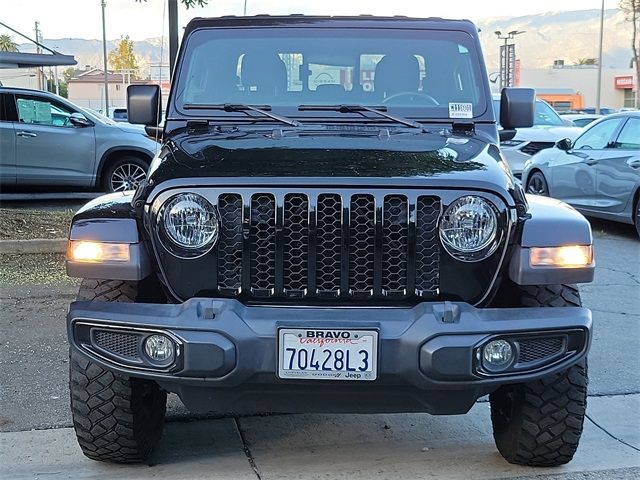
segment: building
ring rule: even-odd
[[[557,60],[553,66],[545,69],[521,69],[520,86],[536,88],[540,97],[550,102],[559,110],[564,110],[594,107],[596,103],[598,70],[597,65],[566,66]],[[633,68],[602,68],[601,100],[600,107],[607,108],[620,109],[625,107],[629,108],[635,106],[635,97],[638,91]]]
[[[105,99],[104,90],[105,76],[103,70],[95,68],[90,68],[86,70],[77,72],[68,82],[68,99],[80,106],[90,108],[96,110],[103,110],[105,107]],[[119,73],[109,72],[107,76],[109,104],[109,109],[126,107],[126,93],[128,85],[133,84],[146,84],[150,81],[144,80],[137,80],[132,77],[132,72],[123,72]]]

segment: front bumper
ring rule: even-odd
[[[71,348],[107,369],[129,376],[156,380],[165,389],[178,393],[188,408],[195,412],[240,413],[251,412],[425,412],[441,414],[466,413],[478,397],[493,391],[502,384],[528,381],[558,372],[580,361],[589,349],[591,337],[591,312],[585,308],[477,309],[465,303],[443,302],[423,303],[411,308],[350,307],[346,308],[247,306],[233,299],[194,298],[180,305],[79,302],[72,303],[68,317],[68,334]],[[279,379],[277,375],[277,333],[279,328],[369,329],[379,332],[377,380],[371,382]],[[517,346],[550,338],[561,339],[562,348],[543,356],[499,375],[483,371],[478,348],[494,337],[507,339]],[[176,341],[178,356],[172,365],[154,365],[142,351],[144,337],[155,332],[165,333]],[[122,351],[118,339],[127,340],[128,346]]]

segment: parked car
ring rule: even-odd
[[[606,107],[601,107],[600,110],[600,114],[603,115],[608,115],[619,112],[618,111],[618,110],[612,108]],[[594,107],[586,107],[581,109],[580,110],[581,113],[590,114],[596,114],[596,108]]]
[[[574,126],[582,128],[599,119],[604,115],[588,114],[572,113],[570,114],[562,114],[561,116],[563,120],[569,120]]]
[[[570,204],[586,215],[634,224],[640,236],[640,112],[626,112],[607,116],[593,123],[574,141],[567,139],[558,142],[555,147],[538,153],[526,163],[522,179],[528,193],[553,197]]]
[[[464,414],[484,395],[489,395],[495,443],[509,462],[535,466],[556,466],[570,461],[578,445],[585,416],[587,392],[586,356],[591,342],[591,313],[581,306],[576,283],[591,282],[594,270],[591,229],[583,215],[561,202],[525,194],[499,153],[496,123],[477,27],[469,21],[415,18],[258,16],[192,20],[185,29],[163,130],[165,144],[150,169],[148,180],[135,192],[110,194],[92,201],[75,215],[71,227],[66,273],[82,279],[77,301],[71,304],[67,319],[72,417],[78,442],[88,458],[119,462],[142,462],[161,438],[168,392],[175,392],[193,413],[240,414],[265,412],[402,413]],[[129,121],[159,129],[160,86],[134,84],[128,88]],[[531,127],[535,93],[531,88],[503,90],[504,126]],[[357,75],[363,64],[375,75]]]
[[[128,118],[127,109],[125,108],[115,108],[110,111],[110,118],[115,121],[118,122],[128,122]]]
[[[534,125],[529,128],[516,128],[516,135],[511,139],[500,142],[500,148],[515,176],[520,177],[525,162],[532,156],[544,149],[553,147],[558,140],[565,138],[575,139],[582,131],[582,129],[571,125],[569,120],[565,120],[546,102],[540,99],[536,99],[535,106]],[[499,120],[500,111],[499,107],[500,95],[493,95],[494,109]]]
[[[96,187],[109,191],[133,190],[145,178],[148,167],[158,148],[158,144],[145,134],[144,128],[124,123],[117,123],[88,109],[84,109],[63,98],[51,93],[36,90],[2,87],[0,93],[0,184],[4,187],[29,186],[54,187]]]

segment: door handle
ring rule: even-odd
[[[19,131],[21,132],[17,132],[17,136],[23,137],[27,137],[31,138],[33,137],[37,137],[37,134],[32,132]]]
[[[597,164],[597,160],[595,159],[586,159],[584,163],[589,166],[592,166]]]
[[[634,169],[639,169],[640,167],[640,158],[634,158],[627,160],[627,162],[626,162],[628,166]]]

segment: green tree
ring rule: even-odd
[[[134,50],[134,43],[128,35],[119,41],[115,49],[110,52],[108,56],[108,62],[111,69],[118,70],[131,70],[137,73],[139,66],[133,50]]]
[[[626,20],[632,24],[632,41],[633,63],[635,64],[636,78],[636,93],[640,87],[640,8],[640,0],[620,0],[619,4],[620,8],[624,11]],[[640,95],[636,94],[636,108],[640,108]]]
[[[0,35],[0,51],[7,52],[18,52],[18,45],[14,42],[12,37],[8,35],[2,34],[4,35]]]
[[[597,65],[598,63],[596,58],[579,58],[576,63],[576,65]]]

